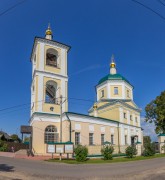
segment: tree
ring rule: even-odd
[[[4,141],[0,140],[0,151],[5,151],[3,152],[7,151],[7,145]]]
[[[143,137],[144,147],[143,156],[153,156],[155,153],[155,143],[152,143],[151,140],[150,136],[145,136]]]
[[[17,134],[14,134],[10,136],[13,140],[15,142],[19,142],[20,144],[21,140],[18,136]]]
[[[143,144],[146,144],[151,142],[151,140],[150,136],[143,136]]]
[[[145,120],[145,121],[150,123],[154,123],[156,127],[155,131],[157,134],[160,133],[165,133],[165,91],[164,91],[159,95],[161,96],[157,96],[155,100],[153,100],[148,104],[147,105],[145,108],[146,115]]]

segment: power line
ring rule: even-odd
[[[165,2],[160,1],[162,0],[157,0],[158,2],[164,6],[165,6]]]
[[[6,108],[0,109],[0,112],[5,111],[12,109],[18,108],[24,106],[31,105],[31,104],[45,101],[45,99],[43,100],[37,101],[29,103],[20,104],[15,106],[8,107]],[[70,98],[62,97],[64,98],[68,99],[66,100],[71,99],[80,101],[91,102],[95,102],[89,99],[84,99],[74,98]],[[56,99],[60,98],[58,97],[56,98],[54,99]]]
[[[15,107],[19,107],[19,109],[15,109],[7,112],[0,113],[0,119],[3,119],[3,117],[9,114],[10,113],[11,113],[22,110],[29,110],[27,109],[31,110],[30,107],[26,107],[26,106],[32,104],[30,103],[29,103],[24,107],[20,106],[22,105],[16,106],[14,106],[10,109],[13,109]],[[74,102],[70,102],[69,100],[69,104],[74,104],[82,106],[87,106],[84,104]],[[43,99],[42,101],[37,101],[32,103],[35,103],[36,103],[44,101]],[[37,107],[41,106],[41,104],[38,104]],[[8,110],[11,108],[6,108]],[[66,100],[68,100],[67,98]]]
[[[69,99],[78,100],[79,101],[83,101],[94,102],[94,101],[89,99],[85,99],[73,98],[67,98]]]
[[[22,0],[24,1],[21,1],[10,7],[1,13],[0,12],[0,16],[2,16],[11,10],[24,3],[26,0]]]
[[[163,16],[162,15],[151,8],[140,2],[135,0],[132,0],[133,2],[138,4],[149,10],[155,14],[157,15],[164,20],[165,20],[165,17]]]

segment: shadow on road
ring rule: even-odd
[[[13,172],[14,170],[14,166],[9,166],[6,164],[0,164],[0,173],[1,171],[6,172]]]

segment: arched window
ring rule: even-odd
[[[58,142],[59,140],[59,135],[57,131],[57,127],[52,125],[50,125],[46,127],[45,130],[45,143],[52,142]]]
[[[46,65],[53,66],[53,67],[57,67],[57,64],[58,52],[54,49],[51,48],[47,50],[46,55]]]
[[[46,84],[45,100],[46,103],[55,104],[56,102],[56,95],[57,87],[57,83],[53,81],[48,81]]]

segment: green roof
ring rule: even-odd
[[[123,80],[130,84],[132,86],[128,80],[121,75],[119,74],[109,74],[107,75],[101,79],[98,83],[99,84],[100,84],[108,80]]]
[[[163,134],[159,134],[158,136],[165,136],[165,134],[161,133]]]

